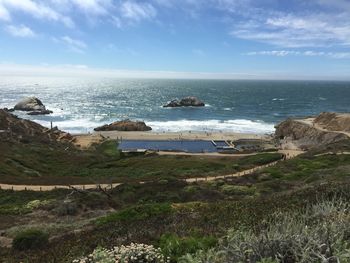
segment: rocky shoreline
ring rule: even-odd
[[[350,114],[332,113],[325,112],[313,118],[301,119],[288,119],[275,126],[276,129],[275,134],[275,138],[280,141],[288,141],[292,143],[297,147],[304,150],[308,150],[315,147],[341,141],[349,138],[350,134],[349,132],[350,124]]]

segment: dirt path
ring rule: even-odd
[[[116,187],[122,184],[123,183],[114,183],[112,184],[95,184],[75,185],[18,185],[4,184],[0,184],[0,189],[7,190],[21,191],[25,190],[36,191],[49,191],[57,189],[74,189],[72,188],[81,189],[97,189],[100,187],[104,189],[108,189]]]
[[[114,183],[112,184],[96,184],[74,185],[18,185],[4,184],[0,184],[0,189],[7,190],[20,191],[24,191],[28,190],[33,191],[49,191],[57,189],[74,189],[72,188],[81,189],[99,189],[100,187],[104,189],[111,189],[118,186],[124,183]],[[278,161],[275,161],[271,163],[264,165],[258,166],[251,169],[246,170],[231,174],[226,175],[205,177],[187,178],[183,180],[189,183],[200,181],[212,181],[217,179],[221,179],[233,177],[237,177],[245,175],[250,174],[259,170],[275,165],[282,160]],[[286,154],[286,158],[289,159],[293,158],[304,152],[301,151],[283,150],[279,152]],[[141,184],[146,183],[141,181]]]
[[[297,120],[297,121],[302,123],[305,124],[306,124],[316,129],[321,131],[335,133],[339,133],[347,135],[349,138],[350,136],[350,132],[340,131],[335,131],[326,129],[322,127],[318,124],[314,122],[314,118],[307,118],[309,119]]]
[[[239,172],[232,174],[225,175],[219,176],[204,177],[190,178],[185,179],[186,182],[191,183],[201,181],[212,181],[218,179],[224,179],[234,177],[239,177],[245,175],[247,175],[262,169],[272,166],[276,165],[276,164],[281,161],[277,161],[264,165],[260,166],[250,169]]]

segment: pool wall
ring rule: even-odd
[[[141,150],[164,151],[178,152],[197,153],[211,153],[218,152],[222,149],[234,149],[224,141],[218,141],[194,140],[175,140],[177,141],[169,140],[124,140],[119,143],[118,148],[122,151],[126,152],[137,151]]]

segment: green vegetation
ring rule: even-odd
[[[34,249],[38,249],[42,248],[47,245],[48,241],[48,234],[40,230],[36,229],[28,229],[24,231],[23,231],[16,235],[16,236],[13,240],[13,248],[20,250]]]
[[[118,212],[112,213],[104,217],[100,218],[95,223],[100,226],[120,221],[121,222],[126,222],[142,220],[169,214],[172,212],[172,207],[168,204],[145,204],[147,205],[136,206],[127,208]]]
[[[214,250],[207,251],[202,250],[193,255],[186,255],[179,261],[185,263],[203,263],[208,262],[206,259],[210,258],[210,262],[245,262],[248,260],[253,263],[262,262],[298,262],[302,263],[315,262],[347,262],[350,258],[350,241],[348,235],[350,224],[349,202],[339,198],[331,200],[324,200],[312,205],[310,205],[301,211],[294,211],[282,213],[279,212],[275,213],[265,221],[253,228],[241,227],[231,229],[221,241],[219,246]]]
[[[244,261],[242,257],[249,257],[251,263],[304,262],[320,263],[321,256],[334,257],[345,263],[349,252],[348,231],[349,227],[350,177],[350,162],[348,154],[329,154],[329,149],[308,153],[249,175],[189,184],[179,178],[186,177],[224,174],[238,171],[274,161],[281,157],[278,153],[236,158],[215,157],[167,156],[148,155],[140,156],[123,156],[111,149],[113,143],[109,142],[86,152],[68,152],[72,159],[77,158],[80,167],[62,162],[62,170],[49,176],[31,177],[22,174],[17,180],[28,178],[47,181],[62,179],[84,180],[91,179],[80,174],[86,168],[94,180],[115,178],[124,181],[122,185],[108,191],[98,190],[81,191],[65,190],[46,192],[17,192],[0,190],[0,226],[4,237],[14,238],[25,229],[38,228],[52,237],[46,248],[41,250],[34,249],[18,250],[0,248],[0,258],[8,262],[69,262],[87,255],[106,256],[116,252],[111,248],[133,243],[146,244],[161,248],[162,255],[170,258],[171,262],[195,263],[208,262],[215,263]],[[71,169],[73,176],[59,175],[66,169]],[[342,150],[349,152],[350,144],[342,143]],[[144,177],[144,183],[135,182]],[[37,163],[41,168],[46,163]],[[3,159],[0,159],[0,165],[4,165]],[[30,163],[21,162],[25,167]]]
[[[144,181],[166,179],[170,177],[182,178],[204,176],[210,176],[227,174],[251,168],[255,166],[267,163],[281,158],[281,155],[277,153],[262,153],[255,156],[250,156],[233,158],[221,157],[181,156],[167,156],[131,154],[121,154],[117,149],[116,141],[106,141],[94,147],[87,151],[81,151],[76,149],[59,146],[48,146],[40,143],[22,144],[18,144],[0,143],[0,175],[2,179],[2,183],[27,184],[82,184],[120,182],[127,182]]]
[[[168,261],[163,255],[161,250],[152,246],[143,244],[132,244],[127,246],[115,247],[112,249],[97,248],[87,257],[79,259],[73,261],[73,263],[116,263],[114,262],[123,263],[168,263]]]
[[[9,215],[19,215],[28,213],[40,207],[49,205],[50,202],[58,197],[63,195],[67,191],[61,190],[57,190],[49,192],[39,192],[23,191],[19,192],[7,191],[2,190],[0,193],[0,214]]]
[[[213,247],[217,244],[217,239],[212,236],[205,236],[193,235],[185,237],[180,237],[174,234],[165,234],[160,237],[159,245],[164,255],[170,259],[170,262],[177,262],[180,257],[189,253],[194,253],[199,250],[206,250]]]

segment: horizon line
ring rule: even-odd
[[[262,81],[266,80],[273,81],[339,81],[346,82],[350,81],[348,73],[343,76],[325,75],[321,76],[282,72],[256,72],[252,73],[240,72],[197,72],[165,70],[143,70],[106,68],[90,67],[85,65],[75,64],[67,64],[51,65],[47,64],[35,65],[8,63],[0,63],[0,72],[1,76],[18,76],[27,77],[31,76],[40,77],[80,77],[88,75],[90,77],[94,78],[99,77],[104,78],[139,79],[176,79],[209,80],[253,80]]]

